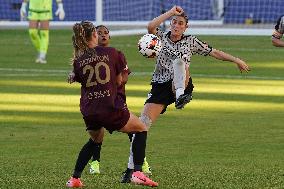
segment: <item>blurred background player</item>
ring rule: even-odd
[[[29,23],[29,33],[32,43],[36,49],[38,53],[37,57],[35,61],[36,63],[40,63],[43,64],[47,63],[46,58],[49,42],[49,21],[53,19],[52,10],[52,0],[24,0],[22,3],[21,9],[20,10],[21,20],[25,20],[27,16]],[[56,10],[55,15],[59,16],[59,20],[63,20],[65,16],[65,12],[64,12],[62,0],[56,0],[58,9]],[[27,5],[29,1],[28,12],[28,17],[27,14]]]
[[[96,149],[92,158],[92,162],[90,164],[90,170],[89,170],[91,174],[100,174],[100,155],[104,134],[104,129],[102,129],[100,135],[98,135],[97,142],[94,146]],[[131,72],[128,67],[127,68],[127,62],[124,55],[121,51],[118,51],[118,52],[122,58],[123,62],[126,66],[125,70],[122,72],[122,85],[118,86],[117,91],[119,97],[126,101],[125,86],[127,82],[128,78],[128,76]],[[102,25],[96,26],[96,28],[98,35],[98,44],[99,46],[108,47],[110,42],[110,37],[109,30],[106,26]],[[142,168],[143,173],[151,174],[151,170],[149,165],[145,157]],[[73,84],[74,80],[74,72],[72,71],[68,76],[68,82]],[[130,142],[131,142],[132,138],[132,134],[128,134]]]
[[[98,36],[94,25],[90,22],[86,21],[81,21],[83,22],[74,24],[73,29],[73,34],[72,38],[74,50],[74,56],[72,62],[75,75],[74,79],[81,84],[80,110],[90,137],[88,141],[82,148],[78,156],[72,176],[66,184],[67,187],[82,187],[83,185],[80,179],[82,173],[86,165],[93,155],[96,148],[97,139],[101,137],[101,130],[106,129],[111,133],[114,131],[118,131],[126,133],[135,133],[135,137],[133,137],[133,150],[135,166],[131,181],[136,184],[148,186],[158,186],[158,183],[153,181],[143,174],[142,170],[142,166],[145,156],[145,152],[148,128],[139,118],[130,112],[127,107],[126,101],[117,94],[117,87],[122,84],[122,72],[124,72],[126,67],[120,54],[115,48],[98,46]]]
[[[276,47],[284,47],[284,41],[280,39],[283,37],[284,31],[284,15],[283,15],[281,16],[280,16],[278,20],[276,26],[275,24],[275,29],[272,36],[272,44]]]

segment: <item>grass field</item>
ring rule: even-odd
[[[148,135],[147,158],[153,170],[152,178],[160,184],[159,188],[171,189],[176,188],[186,189],[190,188],[199,189],[209,188],[240,189],[280,189],[284,187],[284,50],[272,47],[269,37],[261,37],[199,36],[214,47],[243,58],[253,68],[249,74],[241,75],[233,64],[216,61],[209,57],[195,56],[192,61],[191,71],[195,88],[193,101],[180,111],[171,106],[152,127]],[[72,55],[71,38],[71,31],[51,31],[48,64],[42,65],[34,63],[35,53],[25,30],[0,30],[0,145],[0,189],[45,188],[65,188],[65,184],[72,173],[77,154],[88,138],[79,110],[80,85],[76,84],[70,85],[66,83],[66,77],[70,68],[69,61]],[[127,164],[129,148],[128,137],[123,133],[106,134],[101,156],[101,176],[88,175],[88,168],[84,172],[82,178],[87,188],[142,188],[144,187],[118,183]],[[137,51],[136,46],[139,36],[112,37],[112,45],[125,53],[131,69],[134,73],[129,79],[127,90],[129,109],[139,115],[150,87],[149,83],[154,65],[154,61],[143,58]]]

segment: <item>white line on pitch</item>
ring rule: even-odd
[[[47,73],[45,72],[56,73],[67,73],[70,71],[68,70],[55,70],[51,69],[53,70],[47,69],[33,69],[17,68],[0,68],[0,71],[6,71],[21,72],[43,72]]]
[[[1,72],[0,77],[18,77],[16,76],[26,77],[51,76],[66,76],[66,78],[69,71],[70,70],[57,70],[47,69],[49,70],[41,69],[37,69],[7,68],[0,68],[0,71],[12,71],[13,73],[2,73]],[[240,78],[255,79],[274,80],[284,80],[284,77],[269,77],[263,76],[243,75],[223,75],[203,74],[192,74],[192,77],[196,77],[199,78],[203,77],[212,78],[223,78],[242,79]],[[132,72],[131,75],[136,76],[136,75],[141,76],[151,76],[153,72]],[[23,72],[21,73],[15,73],[16,72]]]

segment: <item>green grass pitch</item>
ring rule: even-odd
[[[153,170],[153,180],[159,182],[159,188],[166,189],[180,188],[185,189],[223,188],[228,189],[280,189],[284,187],[284,50],[271,46],[270,37],[198,36],[214,47],[242,58],[251,66],[252,71],[248,74],[240,74],[234,64],[218,61],[209,57],[193,56],[191,70],[195,86],[194,99],[182,110],[175,110],[173,105],[169,107],[167,113],[161,116],[151,129],[148,135],[147,158]],[[26,30],[0,30],[0,145],[0,189],[41,188],[65,188],[65,184],[72,172],[78,152],[88,138],[79,110],[80,85],[76,84],[69,85],[66,81],[67,72],[71,69],[69,62],[72,56],[71,31],[52,30],[50,34],[50,44],[47,65],[34,64],[35,54]],[[101,175],[95,176],[88,174],[88,168],[83,172],[82,179],[87,188],[142,188],[144,187],[118,183],[127,164],[129,148],[128,137],[123,133],[106,134],[101,153]],[[150,88],[149,83],[154,65],[154,61],[142,57],[137,50],[137,41],[140,36],[112,37],[112,45],[125,53],[129,66],[134,74],[130,77],[127,87],[128,107],[138,116]]]

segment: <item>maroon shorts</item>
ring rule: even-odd
[[[113,112],[100,114],[84,116],[83,118],[85,122],[86,128],[88,130],[97,130],[103,127],[109,131],[111,133],[116,130],[119,130],[126,125],[129,119],[130,115],[128,109],[124,109],[122,110],[118,110]]]

